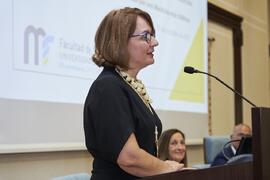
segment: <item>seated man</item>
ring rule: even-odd
[[[239,124],[235,126],[233,130],[233,134],[230,137],[232,141],[235,140],[240,140],[238,141],[232,142],[230,146],[224,148],[224,151],[222,151],[219,153],[218,153],[210,167],[222,165],[226,164],[229,159],[235,155],[236,151],[239,146],[240,141],[242,137],[247,136],[251,136],[252,134],[251,129],[248,125],[244,124]]]

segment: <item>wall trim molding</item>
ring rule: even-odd
[[[229,28],[232,29],[233,37],[233,44],[234,76],[234,89],[241,94],[242,94],[242,59],[241,48],[243,44],[243,37],[242,24],[243,18],[230,12],[219,7],[213,4],[208,2],[208,20],[210,20],[216,23],[220,24]],[[243,121],[243,110],[242,99],[236,94],[234,95],[235,111],[235,124],[242,123]]]

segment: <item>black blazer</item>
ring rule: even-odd
[[[227,159],[224,155],[222,151],[218,153],[216,157],[215,156],[213,163],[212,161],[211,167],[216,166],[218,166],[226,164],[227,162],[230,158],[234,156],[234,152],[232,150],[231,146],[227,146],[229,147],[225,147],[224,150],[225,155],[229,158],[229,159]]]

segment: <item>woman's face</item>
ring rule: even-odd
[[[170,160],[174,160],[178,162],[180,162],[184,159],[185,155],[186,149],[185,141],[182,135],[181,134],[181,133],[176,132],[178,133],[173,134],[170,139],[169,148],[168,147],[169,151]]]
[[[149,65],[154,63],[154,56],[153,51],[154,53],[154,47],[158,45],[158,41],[152,36],[151,35],[151,40],[149,41],[144,37],[145,33],[152,33],[152,30],[150,26],[147,22],[146,20],[139,16],[137,17],[135,33],[134,31],[133,36],[133,37],[130,38],[128,44],[128,52],[130,57],[129,62],[129,69],[132,70],[138,71],[143,68]]]

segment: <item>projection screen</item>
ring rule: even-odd
[[[104,0],[48,0],[44,1],[38,0],[29,0],[25,1],[15,0],[2,0],[0,4],[1,39],[0,46],[2,59],[0,63],[0,80],[1,84],[0,93],[0,153],[52,151],[85,149],[82,118],[83,104],[90,86],[102,69],[97,67],[91,60],[94,49],[94,38],[96,30],[101,20],[110,10],[125,7],[137,7],[149,12],[152,17],[156,31],[156,36],[159,42],[159,46],[155,48],[155,61],[154,65],[147,67],[141,71],[138,78],[143,81],[153,101],[152,105],[157,111],[163,123],[163,129],[178,128],[184,131],[189,142],[197,142],[209,132],[207,123],[208,115],[208,105],[207,80],[205,76],[199,75],[188,75],[183,72],[183,67],[187,65],[194,66],[201,70],[207,71],[207,1],[177,0],[166,1],[158,0],[120,0],[116,1]]]

